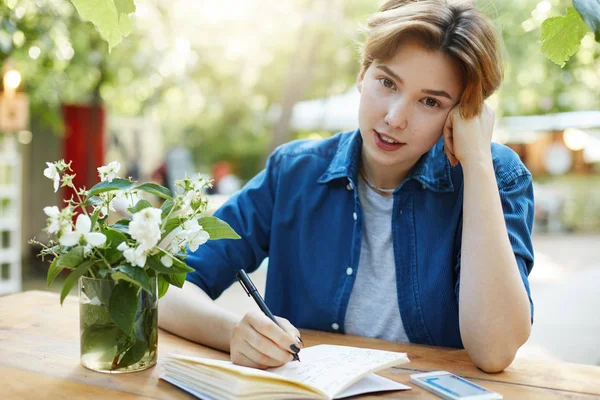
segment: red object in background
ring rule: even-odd
[[[218,185],[220,180],[225,176],[231,174],[231,168],[230,164],[226,161],[222,161],[215,163],[212,168],[212,175],[214,180],[213,184],[216,186]]]
[[[99,178],[97,168],[104,164],[105,144],[105,130],[106,112],[103,106],[85,105],[62,105],[65,134],[63,144],[63,157],[66,163],[72,162],[71,167],[76,175],[73,181],[75,187],[79,189],[84,187],[88,189],[99,182]],[[74,191],[69,188],[62,188],[62,199],[70,199],[72,195],[76,198]]]

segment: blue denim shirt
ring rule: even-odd
[[[214,299],[233,283],[237,269],[255,270],[265,257],[269,257],[265,301],[274,314],[289,319],[296,327],[343,333],[345,315],[359,262],[363,228],[363,214],[356,187],[362,144],[359,130],[338,134],[326,140],[292,142],[281,146],[270,156],[265,169],[256,176],[238,193],[230,199],[214,214],[229,223],[243,239],[209,241],[186,259],[187,264],[196,270],[186,277]],[[390,293],[389,301],[397,301],[408,338],[415,343],[462,348],[458,304],[464,176],[460,166],[452,168],[442,150],[443,138],[418,161],[407,178],[394,190],[393,197],[392,231],[398,293]],[[533,265],[531,234],[534,212],[532,178],[514,151],[493,142],[492,151],[494,167],[509,237],[523,282],[529,296],[528,275]]]

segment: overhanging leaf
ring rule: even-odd
[[[133,0],[115,0],[115,5],[117,9],[117,11],[121,14],[130,14],[135,12],[136,11],[136,7]]]
[[[594,32],[596,41],[600,43],[600,0],[573,0],[573,3],[576,9],[592,32]]]
[[[89,260],[82,263],[74,270],[73,270],[65,280],[61,293],[60,300],[61,306],[64,300],[71,290],[74,285],[77,281],[97,260]]]
[[[130,336],[133,330],[133,326],[138,305],[137,286],[133,285],[126,281],[122,280],[115,285],[110,298],[109,307],[112,319],[126,335]]]
[[[121,42],[123,36],[119,27],[119,14],[113,0],[71,0],[73,4],[83,19],[91,22],[96,26],[102,37],[109,43],[109,50]]]
[[[225,239],[240,239],[240,237],[226,222],[219,219],[211,216],[212,217],[204,217],[198,220],[199,223],[206,232],[208,232],[210,236],[210,240]]]
[[[117,190],[123,190],[129,188],[137,182],[130,181],[126,179],[116,178],[112,182],[104,181],[99,183],[95,185],[90,189],[88,193],[88,197],[94,196],[98,194],[110,191]]]
[[[540,40],[542,53],[553,62],[563,67],[572,55],[579,49],[581,41],[589,29],[575,8],[569,7],[565,16],[549,18],[542,22]]]
[[[171,191],[167,188],[155,183],[144,183],[144,184],[137,186],[136,189],[141,190],[154,195],[168,200],[172,199],[173,195]]]
[[[91,22],[96,26],[101,35],[108,43],[109,47],[109,51],[123,40],[121,39],[131,33],[129,15],[135,11],[135,5],[133,0],[71,0],[82,18]]]

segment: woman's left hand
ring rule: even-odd
[[[493,131],[495,116],[494,111],[484,103],[481,113],[470,119],[465,119],[460,116],[458,105],[453,108],[448,115],[443,129],[444,141],[444,150],[452,166],[456,166],[459,162],[463,164],[476,160],[487,160],[491,159],[491,140]]]

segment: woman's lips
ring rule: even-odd
[[[374,130],[374,140],[376,145],[381,149],[385,151],[393,151],[398,149],[401,148],[407,144],[405,143],[400,142],[396,143],[390,143],[385,141],[380,137],[383,136],[390,139],[395,140],[389,136],[384,134],[380,134],[380,133]]]

